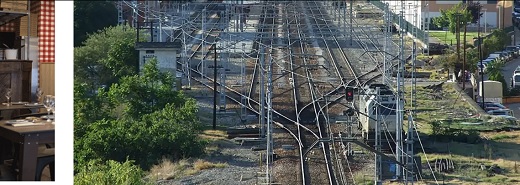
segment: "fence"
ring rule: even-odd
[[[415,26],[411,23],[406,20],[403,19],[402,21],[404,21],[404,25],[403,29],[408,33],[412,34],[414,37],[418,39],[425,44],[428,43],[428,38],[425,38],[425,36],[427,36],[423,30]],[[382,2],[378,0],[370,0],[369,2],[375,6],[383,11],[387,8],[385,3]],[[392,22],[398,24],[399,22],[400,16],[393,12],[390,12],[390,13],[392,17]],[[415,27],[416,31],[417,29],[416,33],[413,33],[412,29]]]

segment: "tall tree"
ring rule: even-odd
[[[76,47],[74,50],[74,71],[76,80],[80,83],[84,83],[90,86],[92,90],[96,89],[101,86],[110,87],[111,84],[117,82],[120,78],[124,76],[136,74],[138,70],[138,53],[134,47],[136,40],[136,30],[128,26],[120,25],[121,26],[110,27],[90,35],[85,42],[85,46]]]
[[[486,56],[496,51],[501,51],[507,44],[511,43],[511,39],[503,29],[497,29],[492,32],[491,37],[489,37],[483,40],[483,56]]]
[[[113,2],[109,1],[74,1],[74,46],[80,46],[86,40],[88,35],[105,28],[111,26],[117,25],[117,10]]]
[[[457,59],[455,63],[455,69],[453,72],[457,75],[461,69],[465,67],[463,62],[460,58],[460,29],[465,27],[468,22],[472,21],[472,15],[467,9],[466,4],[460,3],[448,9],[441,11],[441,16],[435,19],[434,18],[434,22],[437,26],[442,27],[447,27],[450,32],[455,34],[457,38]],[[464,32],[464,46],[466,45],[465,40],[466,36]],[[458,75],[455,76],[460,80]],[[465,52],[465,46],[464,49]]]

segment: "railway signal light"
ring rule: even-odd
[[[346,100],[350,102],[352,102],[354,99],[354,89],[351,87],[346,87]]]

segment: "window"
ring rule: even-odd
[[[154,50],[146,50],[146,54],[154,54]]]

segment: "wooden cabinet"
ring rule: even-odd
[[[0,102],[4,103],[8,100],[5,96],[7,88],[11,88],[12,92],[12,102],[19,101],[31,101],[31,79],[32,61],[28,60],[0,60]]]

